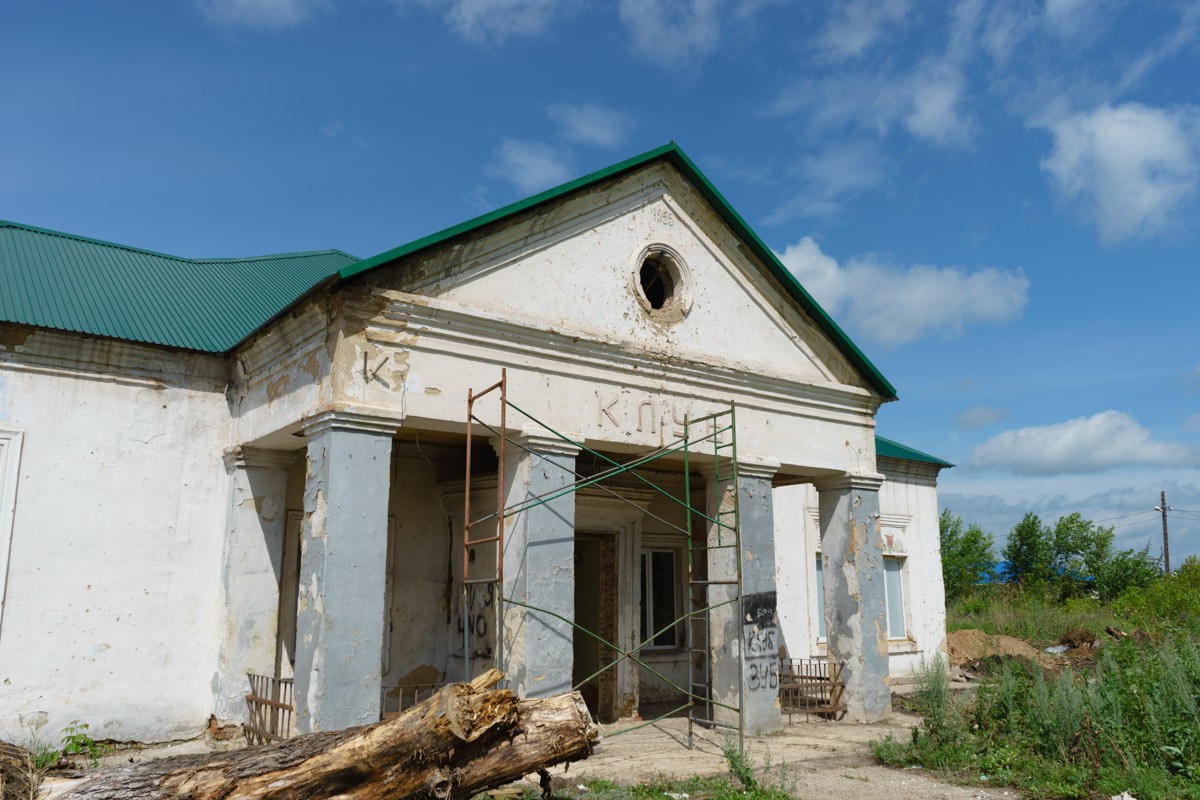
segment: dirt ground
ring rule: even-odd
[[[919,718],[897,713],[889,723],[864,725],[842,722],[834,723],[800,717],[777,734],[747,739],[748,756],[765,780],[781,785],[797,798],[853,798],[857,800],[901,800],[905,798],[929,798],[933,800],[965,800],[969,798],[1016,798],[1020,795],[1010,790],[959,786],[940,781],[919,769],[898,770],[875,764],[870,754],[870,743],[890,733],[898,737],[909,737],[911,726],[919,723]],[[685,719],[670,719],[642,729],[615,736],[628,722],[605,726],[605,735],[589,760],[551,771],[554,776],[575,785],[590,779],[606,779],[625,784],[647,781],[661,775],[684,778],[694,775],[720,775],[728,770],[722,751],[723,735],[697,729],[694,749],[687,749],[687,724]]]
[[[896,712],[888,723],[865,725],[798,717],[777,734],[747,739],[747,753],[762,780],[782,787],[798,798],[853,798],[857,800],[904,800],[908,798],[928,798],[932,800],[959,800],[1020,797],[1010,790],[960,786],[941,781],[918,769],[898,770],[874,764],[870,754],[870,743],[887,735],[907,737],[911,726],[919,723],[919,718]],[[723,734],[696,728],[695,748],[687,749],[687,720],[677,718],[619,735],[612,735],[630,726],[628,721],[602,727],[602,739],[588,760],[550,771],[557,781],[573,786],[595,778],[630,784],[648,781],[660,776],[683,778],[726,774],[727,765],[722,752]],[[112,754],[102,760],[107,765],[228,748],[238,743],[214,743],[203,739],[184,743]],[[78,781],[52,779],[42,788],[51,790],[46,800],[59,797]],[[536,775],[529,782],[536,788]]]

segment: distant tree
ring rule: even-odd
[[[1108,602],[1123,594],[1130,589],[1146,587],[1162,576],[1160,558],[1150,555],[1148,543],[1140,552],[1130,549],[1117,552],[1102,565],[1095,573],[1095,589],[1103,601]]]
[[[977,583],[993,570],[995,564],[993,536],[974,523],[964,528],[964,521],[947,509],[942,511],[939,521],[942,565],[946,599],[952,601],[970,594]]]
[[[1026,587],[1045,587],[1050,583],[1053,573],[1054,548],[1051,531],[1044,525],[1036,514],[1029,512],[1010,532],[1002,554],[1007,563],[1004,576],[1006,581]]]
[[[1051,579],[1061,599],[1084,595],[1093,590],[1100,575],[1105,573],[1112,558],[1113,528],[1100,526],[1076,512],[1061,518],[1056,522],[1051,536],[1052,558],[1050,567]]]

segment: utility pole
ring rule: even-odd
[[[1164,574],[1170,576],[1169,542],[1168,539],[1168,529],[1167,512],[1169,508],[1166,503],[1165,496],[1165,489],[1160,494],[1160,506],[1155,508],[1156,511],[1162,511],[1163,548]]]

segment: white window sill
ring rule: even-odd
[[[904,639],[892,639],[888,641],[888,655],[895,655],[917,653],[921,651],[919,644],[911,638]],[[828,655],[828,649],[826,641],[818,641],[814,646],[810,657],[824,657]]]

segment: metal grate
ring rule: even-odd
[[[247,672],[251,691],[246,696],[249,720],[244,726],[245,737],[250,745],[257,745],[284,740],[291,737],[294,714],[294,696],[293,679],[276,678]]]
[[[789,715],[798,714],[816,714],[833,719],[841,719],[846,713],[842,675],[843,663],[831,663],[826,660],[804,659],[780,659],[779,677],[781,710]]]
[[[440,689],[449,684],[443,683],[430,683],[428,684],[415,684],[387,687],[383,690],[381,706],[381,718],[386,720],[396,716],[420,702],[428,699]]]

